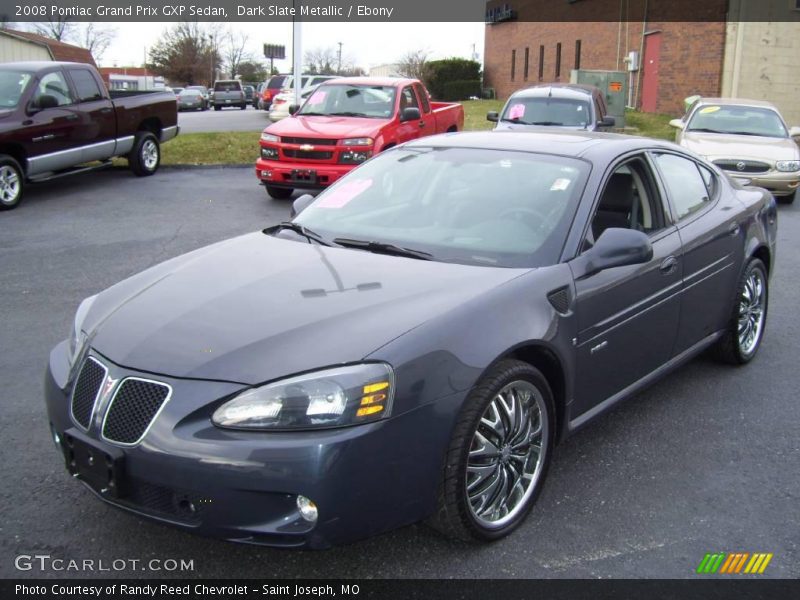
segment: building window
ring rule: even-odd
[[[512,50],[511,59],[511,81],[515,81],[515,70],[516,54],[516,50]]]
[[[561,43],[557,43],[556,46],[555,69],[555,78],[558,79],[561,73]]]
[[[576,70],[580,69],[581,59],[581,40],[576,40],[575,45],[575,58],[574,67]]]
[[[528,81],[529,71],[529,48],[527,47],[525,48],[524,61],[524,80]]]
[[[538,77],[539,81],[543,81],[544,69],[544,53],[545,49],[544,45],[540,45],[539,52],[539,56]]]

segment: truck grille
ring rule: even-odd
[[[120,385],[111,402],[103,424],[102,435],[106,440],[128,445],[134,445],[141,440],[162,407],[168,399],[171,393],[171,387],[162,383],[136,378],[127,378]]]
[[[94,406],[107,373],[107,368],[90,356],[84,362],[74,387],[71,402],[71,409],[73,420],[85,430],[89,428]]]
[[[288,158],[320,160],[330,160],[333,156],[333,152],[329,151],[308,151],[288,149],[283,149],[284,156]]]
[[[317,146],[335,146],[338,140],[332,139],[302,138],[303,137],[281,137],[281,142],[291,144],[307,144]]]
[[[727,159],[714,161],[714,164],[720,168],[727,171],[739,173],[764,173],[770,170],[770,164],[757,161]]]

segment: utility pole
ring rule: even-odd
[[[342,48],[343,44],[342,42],[338,42],[339,49],[338,50],[338,58],[337,75],[341,75],[342,57]]]

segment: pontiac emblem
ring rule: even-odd
[[[738,171],[742,171],[744,170],[746,166],[745,162],[741,161],[739,161],[738,163],[737,161],[736,167]]]
[[[110,393],[113,389],[115,385],[120,379],[114,379],[109,376],[104,383],[103,388],[101,394],[101,398],[106,399]]]
[[[304,144],[299,146],[299,150],[304,151],[312,151],[314,150],[314,146],[310,144]]]

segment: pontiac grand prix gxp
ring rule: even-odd
[[[453,537],[487,541],[509,534],[525,519],[542,487],[555,442],[710,346],[728,363],[745,364],[757,353],[764,331],[777,227],[775,201],[766,191],[734,183],[716,167],[670,143],[608,134],[549,132],[467,133],[425,138],[380,154],[315,198],[296,199],[294,220],[206,247],[160,264],[85,300],[78,309],[71,336],[52,351],[46,381],[47,408],[53,436],[70,472],[105,502],[191,531],[237,541],[283,546],[327,547],[425,519]]]

